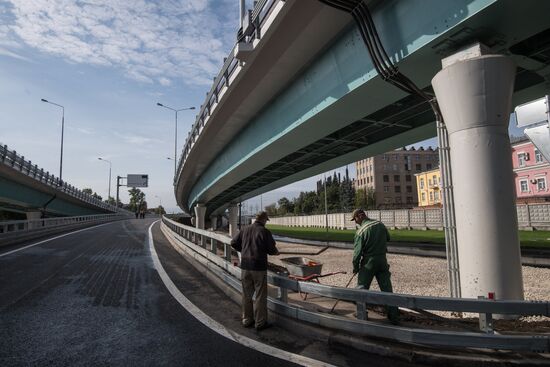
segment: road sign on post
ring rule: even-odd
[[[148,175],[146,174],[128,174],[127,177],[127,186],[130,187],[136,188],[137,187],[148,187]]]

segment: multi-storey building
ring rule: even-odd
[[[424,171],[432,169],[439,166],[439,161],[438,150],[430,147],[426,149],[422,148],[418,149],[413,148],[409,149],[404,148],[361,160],[356,163],[356,179],[354,182],[355,189],[373,189],[377,208],[382,209],[412,207],[418,205],[418,194],[414,174]]]
[[[441,194],[441,179],[440,168],[435,169],[415,174],[417,190],[418,204],[419,207],[434,206],[440,206],[442,201]]]
[[[518,138],[512,138],[512,158],[515,184],[518,202],[535,202],[550,201],[550,192],[548,187],[550,174],[550,164],[527,137],[522,137]]]

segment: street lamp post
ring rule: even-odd
[[[64,106],[55,103],[42,98],[41,101],[47,103],[57,106],[61,108],[62,108],[62,120],[61,139],[61,143],[60,164],[60,170],[59,177],[61,184],[62,182],[62,172],[63,156],[63,152],[64,132]]]
[[[176,168],[177,162],[177,128],[178,116],[178,112],[186,110],[194,110],[195,108],[194,106],[192,107],[183,108],[179,109],[175,109],[157,102],[157,106],[163,107],[170,110],[175,112],[175,137],[174,158],[174,179],[176,175],[177,166]]]
[[[162,200],[160,196],[156,195],[155,194],[155,198],[158,198],[159,200],[159,214],[162,218]]]
[[[108,196],[107,201],[109,201],[111,196],[110,197],[111,189],[111,176],[112,162],[103,158],[100,157],[97,159],[108,163],[109,165],[109,171],[108,192]]]

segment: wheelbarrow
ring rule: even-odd
[[[325,274],[321,274],[323,264],[315,260],[303,257],[290,257],[281,259],[280,260],[285,266],[288,272],[288,278],[300,281],[308,281],[320,283],[319,279],[321,278],[338,274],[348,274],[344,271],[331,272]],[[307,300],[308,293],[302,293],[300,290],[299,294],[303,300]]]

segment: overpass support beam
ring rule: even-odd
[[[235,236],[238,232],[239,212],[239,210],[238,205],[234,204],[229,207],[229,234],[231,237]]]
[[[432,82],[449,135],[453,187],[454,191],[461,292],[462,297],[470,298],[486,297],[490,291],[499,299],[523,299],[522,275],[511,151],[508,129],[515,73],[515,66],[510,58],[499,55],[481,55],[474,56],[454,55],[443,61],[444,67],[434,78]]]
[[[205,222],[206,206],[200,203],[195,206],[194,210],[195,210],[196,223],[195,227],[199,229],[205,229]],[[206,239],[202,236],[200,236],[200,242],[199,244],[203,247],[205,247]]]
[[[41,219],[42,213],[39,211],[34,211],[30,212],[25,212],[27,220],[37,220]],[[28,228],[29,229],[35,229],[43,226],[41,222],[30,222]]]
[[[218,218],[218,216],[216,215],[214,215],[210,217],[211,225],[213,231],[217,230]]]

